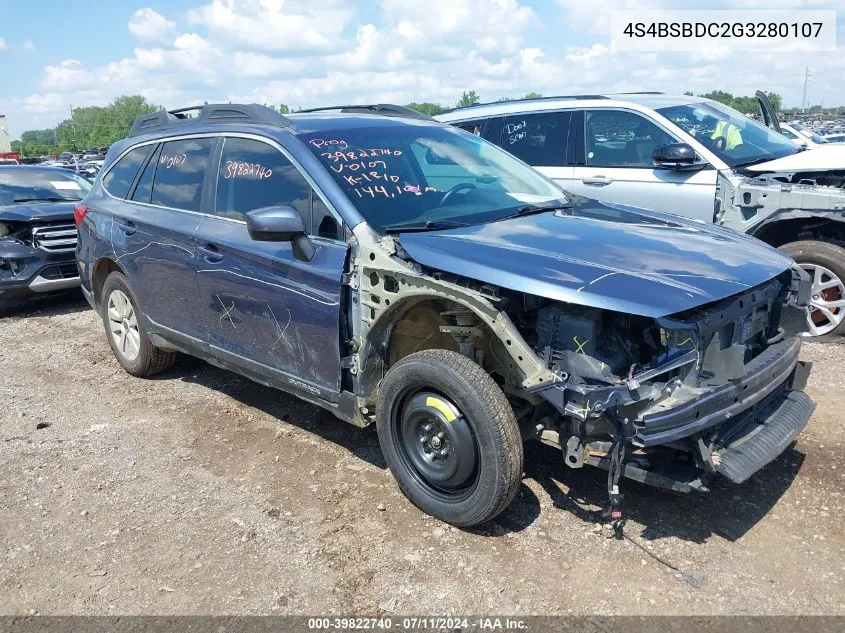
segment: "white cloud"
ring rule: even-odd
[[[607,13],[609,9],[642,8],[682,8],[682,0],[556,0],[554,5],[531,8],[528,0],[376,0],[379,10],[343,0],[194,0],[195,6],[174,22],[149,8],[137,10],[128,21],[128,31],[138,40],[138,47],[122,58],[104,57],[99,64],[86,64],[74,59],[56,59],[44,68],[41,83],[2,104],[8,114],[17,111],[20,119],[54,124],[66,116],[69,106],[103,104],[123,94],[142,94],[154,103],[174,107],[209,101],[251,101],[307,107],[340,103],[432,101],[450,105],[466,90],[476,89],[483,100],[521,96],[530,91],[559,94],[649,90],[706,92],[715,88],[748,95],[758,88],[780,92],[788,105],[799,102],[805,64],[816,69],[810,93],[825,96],[825,103],[845,102],[845,89],[838,80],[845,74],[845,55],[801,53],[778,55],[739,53],[715,49],[686,54],[618,53],[609,48]],[[833,6],[820,0],[772,0],[774,7]],[[747,0],[764,8],[764,0]],[[729,0],[715,0],[721,9]]]
[[[344,31],[354,15],[354,10],[344,0],[324,0],[318,3],[302,0],[291,2],[283,0],[211,0],[213,1],[187,13],[190,22],[207,28],[210,35],[246,48],[273,51],[292,51],[300,54],[310,51],[326,51],[340,48]]]
[[[25,50],[31,51],[35,50],[35,45],[33,41],[29,40],[24,40],[24,41],[22,45]]]
[[[295,60],[275,58],[264,54],[250,52],[236,51],[232,59],[234,66],[246,77],[276,77],[286,75],[293,75],[303,70],[303,65]]]
[[[176,26],[175,22],[169,20],[157,12],[150,8],[141,8],[133,13],[130,19],[128,26],[130,33],[142,40],[162,42],[168,42],[172,41]]]
[[[7,44],[5,40],[6,39],[0,38],[0,51],[3,51],[7,49]]]

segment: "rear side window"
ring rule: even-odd
[[[144,163],[152,150],[154,146],[152,144],[135,148],[130,151],[117,161],[115,165],[108,171],[102,182],[105,189],[112,195],[118,198],[125,198],[140,168]]]
[[[566,151],[570,128],[571,112],[545,112],[543,113],[508,116],[504,122],[501,135],[501,146],[516,157],[533,166],[566,166]]]
[[[204,177],[209,163],[211,151],[216,139],[203,138],[164,142],[156,163],[156,168],[150,200],[151,204],[192,211],[200,211]]]
[[[157,162],[161,149],[159,145],[144,169],[142,174],[131,197],[133,201],[149,203],[151,195],[153,181],[156,169]]]

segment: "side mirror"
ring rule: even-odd
[[[696,162],[696,156],[695,152],[691,146],[685,143],[671,143],[656,147],[653,152],[653,161],[655,166],[659,168],[672,169],[688,169],[703,166],[702,163]]]
[[[251,239],[257,241],[280,242],[292,242],[294,256],[305,261],[310,261],[315,253],[315,248],[308,236],[301,217],[298,211],[292,207],[286,206],[272,206],[253,210],[245,214],[247,227]]]

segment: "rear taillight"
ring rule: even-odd
[[[82,204],[77,204],[74,209],[74,219],[76,227],[79,228],[85,217],[85,216],[89,209],[88,207]]]

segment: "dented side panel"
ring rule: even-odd
[[[213,354],[217,349],[296,376],[297,387],[318,395],[340,392],[340,340],[341,280],[348,246],[342,243],[314,237],[316,252],[312,261],[301,261],[294,256],[292,243],[252,241],[244,223],[236,223],[220,218],[205,217],[197,232],[200,243],[210,242],[218,246],[220,261],[200,255],[196,274],[204,332]]]

